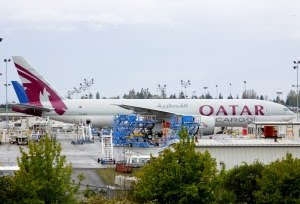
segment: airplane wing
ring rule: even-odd
[[[125,109],[130,110],[140,115],[155,115],[156,117],[156,119],[161,120],[166,118],[170,118],[175,115],[177,115],[179,116],[183,114],[180,114],[172,112],[159,110],[146,108],[142,107],[128,105],[122,104],[115,105]]]

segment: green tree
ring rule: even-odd
[[[181,91],[178,96],[179,99],[185,99],[185,95],[183,91]]]
[[[0,177],[0,203],[13,203],[12,197],[13,199],[14,195],[12,188],[13,186],[12,177],[8,176],[2,176],[4,177]]]
[[[76,194],[79,188],[80,182],[77,185],[71,179],[72,168],[71,164],[67,164],[65,156],[61,156],[61,145],[56,142],[57,141],[46,136],[39,141],[38,143],[30,142],[28,146],[28,153],[24,149],[20,148],[21,154],[21,158],[17,158],[18,163],[20,170],[16,172],[15,176],[13,179],[15,196],[14,194],[14,200],[19,203],[76,203]],[[80,181],[83,179],[81,174]]]
[[[296,107],[297,105],[297,93],[293,90],[292,90],[288,93],[286,101],[286,105]]]
[[[96,94],[96,99],[100,99],[100,93],[98,91]]]
[[[242,99],[257,99],[257,95],[255,91],[251,89],[249,90],[243,91],[242,95]]]
[[[145,165],[137,174],[139,181],[134,188],[133,193],[135,198],[140,202],[145,202],[154,201],[160,203],[206,203],[213,200],[213,183],[217,173],[215,160],[210,156],[209,152],[201,153],[195,151],[195,145],[193,139],[190,139],[186,130],[184,129],[179,134],[181,139],[179,143],[175,144],[173,150],[169,148],[164,150],[164,152],[157,158],[151,158],[150,163]]]
[[[206,99],[212,99],[212,96],[208,91],[205,96]]]
[[[214,202],[212,203],[234,203],[234,194],[233,192],[228,190],[224,188],[225,178],[226,180],[226,175],[227,171],[225,169],[225,164],[222,164],[222,167],[220,173],[219,173],[214,181]]]
[[[232,95],[230,94],[227,99],[233,99]]]
[[[85,199],[80,202],[83,204],[135,204],[135,202],[129,199],[130,191],[129,193],[124,191],[123,193],[122,191],[116,192],[117,193],[113,196],[109,196],[107,192],[108,191],[102,190],[104,189],[98,190],[99,189],[94,190],[90,189],[88,185],[87,188],[83,193]]]
[[[177,99],[176,94],[171,94],[169,98],[172,99],[176,99],[176,97]]]
[[[81,202],[83,204],[136,204],[135,202],[130,200],[125,197],[110,197],[103,195],[94,195]]]
[[[262,173],[262,177],[257,180],[260,187],[260,190],[255,193],[255,196],[258,203],[300,203],[300,159],[293,158],[291,154],[287,154],[286,157],[281,160],[278,160],[266,166]]]
[[[264,165],[258,162],[254,163],[249,165],[245,163],[245,164],[236,167],[228,171],[225,175],[223,180],[222,189],[228,191],[231,196],[232,194],[234,199],[234,203],[256,203],[255,199],[254,198],[254,193],[260,189],[259,184],[258,186],[257,179],[258,179],[262,177],[262,172],[264,168]]]
[[[264,100],[264,98],[262,94],[259,99],[262,100]]]

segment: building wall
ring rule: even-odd
[[[225,163],[226,169],[230,169],[237,165],[241,165],[244,161],[249,164],[255,161],[259,161],[265,164],[267,164],[278,159],[284,158],[287,152],[292,153],[293,157],[300,158],[300,147],[294,146],[283,146],[275,147],[255,146],[251,147],[247,146],[223,146],[225,147],[219,146],[197,146],[195,151],[205,152],[206,150],[211,154],[214,159],[215,157],[219,170],[221,166],[220,163]]]

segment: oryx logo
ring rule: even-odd
[[[64,103],[55,91],[48,84],[44,82],[32,73],[27,70],[19,65],[15,63],[16,68],[18,73],[20,77],[29,101],[29,104],[47,108],[54,108],[55,112],[60,115],[63,115],[67,109],[66,105]]]
[[[204,122],[201,122],[200,126],[201,124],[201,127],[206,128],[209,126]]]

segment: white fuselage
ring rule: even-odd
[[[63,115],[58,115],[53,111],[44,113],[43,116],[48,116],[52,119],[64,122],[73,123],[84,123],[88,120],[92,122],[93,126],[98,127],[112,126],[114,117],[118,114],[130,114],[134,112],[120,107],[117,105],[126,105],[144,108],[185,115],[206,115],[214,118],[216,126],[242,126],[246,125],[250,122],[257,121],[287,121],[294,118],[294,113],[290,111],[283,105],[267,101],[251,99],[69,99],[63,101],[68,108]]]

